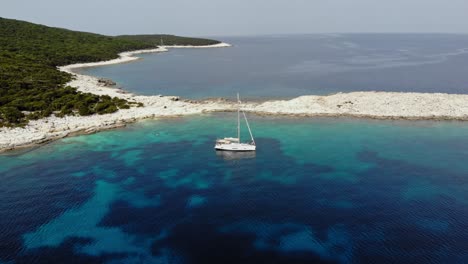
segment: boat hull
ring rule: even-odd
[[[246,151],[254,151],[256,150],[256,146],[254,145],[243,143],[231,143],[229,144],[216,144],[215,147],[216,150],[225,151],[233,151],[237,152]]]

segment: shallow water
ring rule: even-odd
[[[232,154],[213,151],[215,137],[234,135],[236,127],[235,116],[231,114],[201,116],[140,122],[122,129],[64,139],[28,152],[9,153],[0,157],[0,262],[37,263],[225,263],[352,263],[362,262],[385,263],[467,263],[468,211],[468,124],[456,122],[431,122],[381,121],[346,119],[251,117],[251,123],[258,147],[257,153]]]
[[[319,35],[301,35],[242,37],[214,37],[235,45],[231,48],[215,49],[181,49],[159,54],[150,54],[140,55],[144,59],[131,63],[84,69],[83,73],[111,78],[117,81],[118,85],[132,92],[147,95],[161,94],[166,95],[176,95],[188,98],[233,97],[239,91],[243,97],[251,99],[286,98],[309,94],[328,94],[338,92],[363,91],[375,90],[379,91],[418,92],[468,93],[468,58],[468,35],[432,34],[359,34]]]

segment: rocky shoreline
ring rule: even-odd
[[[72,73],[77,77],[68,84],[80,91],[121,98],[131,101],[144,104],[144,107],[133,107],[129,109],[122,109],[115,113],[103,115],[83,116],[68,116],[61,118],[53,116],[38,120],[33,120],[23,128],[0,128],[0,152],[15,149],[35,146],[54,140],[73,135],[94,133],[100,131],[124,126],[128,123],[143,119],[169,117],[189,115],[211,112],[220,112],[235,111],[237,106],[235,102],[224,100],[217,100],[213,99],[200,101],[182,100],[175,96],[143,96],[131,94],[119,89],[110,87],[95,77],[73,73],[73,69],[128,62],[139,59],[132,55],[148,52],[165,52],[169,46],[156,49],[121,53],[118,59],[102,62],[83,64],[77,64],[60,67],[62,71]],[[302,96],[289,100],[280,100],[261,102],[244,102],[241,107],[248,112],[264,115],[287,115],[309,117],[317,116],[369,118],[380,119],[433,120],[449,120],[468,121],[468,95],[429,93],[366,92],[353,92],[349,93],[341,93],[325,96]],[[229,44],[222,43],[217,45],[196,48],[223,47],[228,47]]]

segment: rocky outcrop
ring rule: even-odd
[[[109,79],[103,78],[98,78],[97,81],[98,81],[98,85],[106,87],[113,87],[117,84],[115,82]]]
[[[123,93],[121,89],[104,86],[98,78],[90,76],[75,74],[76,78],[67,85],[77,87],[79,91],[122,98],[132,102],[143,104],[143,107],[133,107],[129,109],[122,109],[115,113],[103,115],[81,116],[68,116],[61,118],[53,116],[43,119],[32,121],[23,128],[0,128],[0,151],[41,144],[56,139],[77,134],[92,133],[107,129],[123,126],[127,123],[142,119],[196,114],[208,112],[237,111],[237,102],[216,98],[201,101],[197,100],[182,100],[176,96],[140,96],[129,93]],[[325,96],[303,96],[289,100],[281,100],[262,102],[242,102],[242,108],[246,111],[259,114],[276,115],[317,116],[345,116],[363,118],[394,119],[425,120],[455,120],[468,121],[468,95],[433,93],[359,92],[341,93]],[[131,55],[143,52],[156,52],[167,51],[164,49],[149,50],[123,53],[119,59],[99,63],[81,64],[65,66],[59,69],[73,74],[72,69],[80,67],[104,65],[129,61],[137,59]]]

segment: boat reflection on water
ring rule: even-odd
[[[225,160],[231,160],[250,159],[254,159],[256,156],[256,152],[254,151],[244,151],[240,152],[234,151],[216,151],[216,155],[219,157],[223,158]]]

